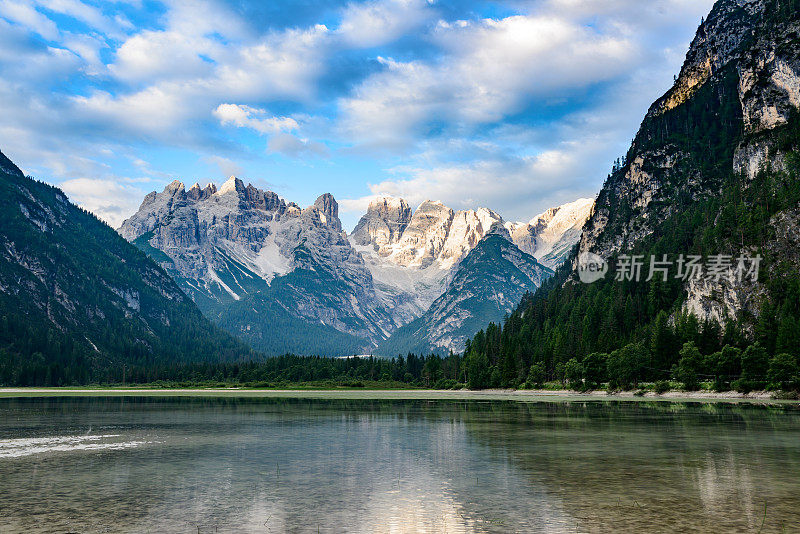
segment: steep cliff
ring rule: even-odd
[[[800,3],[796,0],[719,0],[699,28],[675,84],[649,110],[621,166],[609,175],[581,235],[578,249],[563,268],[504,323],[502,330],[495,327],[473,339],[470,354],[500,367],[502,379],[513,383],[525,377],[532,362],[542,362],[550,376],[568,360],[633,344],[631,352],[642,357],[641,378],[657,379],[668,377],[683,342],[694,341],[704,354],[712,354],[725,344],[744,346],[758,340],[771,354],[782,350],[796,355],[800,336],[800,263],[797,256],[798,214],[800,210],[800,98]],[[591,284],[581,283],[575,271],[583,254],[594,253],[609,262],[608,276]],[[680,256],[697,255],[705,265],[697,277],[680,273]],[[617,276],[631,255],[640,255],[643,261],[640,279]],[[671,267],[666,275],[649,276],[650,259],[665,259]],[[748,276],[736,276],[740,263],[760,256],[762,260]],[[707,264],[716,257],[722,266],[715,275]]]
[[[600,193],[593,213],[580,240],[580,252],[594,252],[606,258],[634,249],[645,240],[659,240],[662,223],[679,218],[686,205],[720,197],[736,178],[742,180],[733,186],[746,195],[756,190],[753,181],[760,172],[792,172],[787,164],[796,147],[791,131],[800,105],[800,29],[795,2],[756,0],[724,0],[717,3],[699,29],[674,86],[652,105],[626,157],[626,164],[611,176]],[[763,288],[738,286],[725,281],[690,280],[684,285],[685,299],[684,307],[702,318],[723,322],[726,316],[735,317],[743,312],[757,316]],[[754,243],[745,243],[740,234],[739,239],[717,241],[717,250],[703,249],[704,254],[755,254]],[[684,250],[672,250],[675,254],[691,252]],[[756,200],[745,198],[745,203]]]

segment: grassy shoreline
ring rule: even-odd
[[[649,392],[642,395],[632,391],[610,393],[601,390],[583,393],[569,390],[506,390],[494,389],[474,391],[470,390],[392,389],[341,388],[337,389],[268,389],[210,388],[94,387],[40,387],[0,388],[0,398],[106,396],[133,397],[137,396],[158,397],[192,396],[197,397],[222,397],[338,399],[411,400],[511,400],[523,402],[594,401],[645,401],[692,402],[800,403],[797,399],[778,399],[768,392],[754,392],[743,394],[735,392],[685,391],[671,391],[660,394]]]

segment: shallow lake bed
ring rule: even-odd
[[[800,411],[795,404],[636,402],[576,399],[546,402],[464,398],[338,398],[218,396],[165,396],[74,397],[0,398],[0,531],[18,532],[490,532],[793,531],[800,525]]]

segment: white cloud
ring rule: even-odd
[[[238,14],[236,9],[232,9],[230,4],[213,0],[164,0],[168,10],[165,15],[166,27],[170,30],[185,36],[207,36],[216,34],[230,40],[237,42],[244,37],[250,36],[247,25]]]
[[[267,152],[279,153],[296,158],[306,155],[325,157],[328,155],[328,149],[324,144],[305,139],[289,134],[282,133],[271,137],[268,142],[267,147]]]
[[[535,156],[503,159],[484,159],[476,162],[413,168],[400,168],[395,171],[403,176],[369,185],[370,195],[355,199],[345,199],[341,202],[343,211],[356,210],[362,213],[369,200],[375,196],[387,195],[406,199],[410,205],[418,205],[425,200],[440,200],[454,209],[472,209],[480,207],[488,207],[499,212],[509,220],[527,220],[544,209],[570,201],[582,196],[592,196],[596,190],[576,179],[581,170],[582,158],[597,155],[593,149],[571,151],[566,145],[563,150],[551,150]]]
[[[78,55],[66,49],[47,46],[36,46],[31,43],[25,29],[14,25],[0,18],[0,78],[5,82],[7,87],[14,83],[19,89],[28,94],[35,94],[37,85],[48,82],[54,78],[67,76],[80,68],[81,62]],[[23,87],[28,84],[33,88]]]
[[[55,23],[43,14],[36,10],[35,6],[30,2],[22,0],[3,0],[0,4],[0,15],[8,20],[23,26],[49,40],[53,41],[57,40],[60,34],[58,29]]]
[[[122,35],[119,29],[119,24],[104,16],[98,8],[76,0],[37,0],[38,5],[47,10],[69,16],[86,24],[91,27],[101,31],[108,35],[117,38]]]
[[[625,151],[650,103],[669,87],[682,62],[693,27],[685,21],[701,17],[714,1],[658,0],[651,2],[576,0],[524,4],[534,10],[523,16],[476,22],[440,23],[432,37],[446,55],[428,61],[397,61],[383,58],[384,70],[369,77],[340,102],[346,131],[358,147],[386,147],[394,149],[409,163],[390,169],[393,176],[368,185],[370,195],[342,200],[342,209],[362,212],[371,197],[386,194],[405,197],[412,205],[428,198],[441,200],[455,209],[489,206],[511,220],[525,220],[549,207],[596,193],[613,161]],[[539,124],[507,119],[522,109],[550,111],[560,103],[574,109],[570,99],[583,97],[583,88],[601,85],[603,98],[585,100],[579,110],[549,116]]]
[[[145,30],[127,39],[116,51],[116,60],[110,67],[111,72],[121,80],[139,82],[197,77],[208,75],[212,69],[211,64],[202,58],[200,54],[209,54],[216,47],[212,40],[192,37],[172,31],[155,31]]]
[[[89,35],[83,35],[67,33],[63,40],[63,45],[82,60],[81,69],[90,76],[98,76],[105,74],[106,68],[101,58],[101,50],[107,47],[105,42],[99,38]]]
[[[430,7],[429,3],[424,0],[377,0],[360,4],[350,3],[344,11],[337,33],[347,45],[355,47],[373,47],[392,42],[410,31],[420,27],[430,19],[435,13]]]
[[[590,85],[614,79],[627,71],[636,58],[636,51],[624,36],[602,35],[591,29],[563,19],[537,16],[515,16],[499,20],[486,20],[475,23],[450,24],[440,23],[435,33],[436,39],[447,53],[445,59],[434,62],[402,62],[381,58],[386,69],[362,82],[352,96],[341,101],[346,128],[359,141],[376,144],[397,145],[415,135],[424,134],[428,125],[442,123],[472,125],[496,122],[520,110],[532,99],[561,98]]]
[[[280,97],[296,102],[309,101],[315,93],[315,83],[325,68],[329,31],[325,25],[317,25],[304,30],[290,29],[269,35],[254,44],[242,47],[234,51],[216,70],[213,78],[200,82],[202,87],[222,97],[234,98],[238,100],[254,100]]]
[[[215,155],[203,157],[203,161],[214,166],[222,176],[227,177],[232,175],[237,176],[241,176],[243,173],[243,169],[235,162],[227,158]]]
[[[60,180],[88,179],[118,181],[110,167],[155,143],[166,159],[186,148],[227,174],[238,167],[233,160],[205,153],[231,154],[229,143],[251,138],[231,129],[220,135],[219,124],[248,128],[268,136],[267,151],[293,157],[328,156],[329,147],[351,146],[360,160],[343,158],[342,168],[366,162],[365,173],[377,167],[390,167],[368,191],[440,198],[456,208],[485,204],[511,218],[525,218],[542,207],[595,192],[611,161],[623,152],[648,104],[666,87],[682,61],[688,36],[713,0],[513,0],[499,4],[520,16],[435,24],[444,8],[418,0],[355,0],[341,11],[341,24],[332,30],[323,25],[271,29],[262,34],[234,8],[213,0],[164,0],[165,12],[139,31],[126,18],[77,0],[0,0],[0,136],[4,149],[40,176]],[[83,181],[69,185],[112,218],[110,199],[129,209],[120,189],[90,197]],[[599,84],[604,88],[603,99],[580,101],[582,112],[557,115],[552,109],[575,109],[573,99]],[[74,18],[94,29],[79,35],[56,26],[56,13]],[[358,78],[377,53],[354,49],[384,45],[382,67],[365,78]],[[142,167],[147,176],[162,179],[156,158],[153,169]],[[549,113],[540,123],[530,118],[538,109]],[[397,149],[387,159],[375,147]],[[343,188],[359,188],[354,177]],[[132,188],[131,181],[121,181],[121,188]]]
[[[223,126],[232,124],[238,127],[243,127],[250,128],[264,134],[275,134],[288,131],[295,130],[299,127],[297,121],[289,117],[269,117],[264,110],[247,106],[230,104],[221,104],[215,109],[213,114],[220,122]]]
[[[328,31],[324,25],[304,30],[291,29],[267,35],[248,45],[226,47],[210,42],[208,37],[198,37],[196,49],[190,40],[177,45],[176,57],[169,53],[171,41],[181,42],[181,34],[166,32],[150,32],[133,37],[121,46],[116,62],[108,68],[122,80],[151,82],[139,91],[117,94],[97,91],[87,97],[77,97],[72,100],[87,120],[96,124],[111,120],[111,124],[123,127],[124,132],[167,142],[184,141],[201,132],[187,127],[187,123],[208,120],[223,101],[232,99],[248,102],[282,99],[298,102],[308,101],[314,96],[316,79],[323,73]],[[207,62],[201,55],[213,60]]]
[[[77,96],[70,99],[73,105],[73,112],[82,116],[84,122],[102,128],[112,125],[116,133],[162,139],[174,135],[176,130],[196,115],[197,111],[190,100],[182,97],[180,85],[171,83],[152,86],[138,92],[117,97],[105,91],[96,91],[88,96]]]
[[[270,137],[267,143],[267,153],[280,153],[295,158],[307,155],[326,157],[329,149],[323,144],[288,133],[299,130],[300,126],[295,118],[270,116],[265,110],[242,105],[222,104],[214,110],[214,115],[223,126],[232,125],[242,128],[248,128]]]
[[[84,178],[78,178],[61,182],[60,187],[74,202],[95,214],[114,228],[118,228],[127,215],[135,211],[139,205],[145,193],[141,190],[129,185],[122,184],[117,180],[111,180]]]

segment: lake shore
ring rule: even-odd
[[[478,390],[376,389],[254,389],[232,388],[192,388],[180,389],[158,388],[23,388],[0,388],[0,398],[80,396],[147,396],[246,397],[255,398],[262,397],[328,399],[422,400],[514,400],[523,402],[558,401],[605,401],[609,400],[632,401],[705,402],[751,402],[760,403],[769,402],[796,403],[800,402],[796,400],[774,399],[771,392],[753,392],[746,394],[735,392],[689,391],[671,391],[660,394],[649,392],[638,396],[633,390],[610,394],[602,389],[585,393],[567,390],[504,390],[500,389]]]

